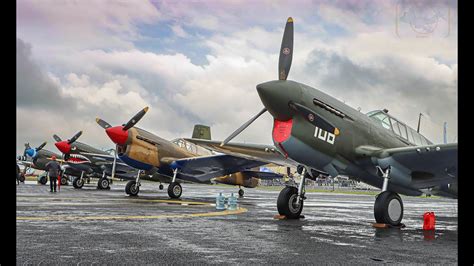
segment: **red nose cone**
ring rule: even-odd
[[[61,152],[66,154],[70,152],[71,148],[71,145],[66,141],[59,141],[61,142],[56,142],[55,145]]]
[[[106,132],[110,139],[115,143],[119,145],[123,145],[126,143],[128,136],[128,131],[124,131],[123,128],[123,126],[118,126],[114,127],[111,127],[106,129]]]

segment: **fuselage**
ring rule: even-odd
[[[280,80],[282,81],[272,81],[258,85],[257,89],[262,102],[274,118],[273,139],[274,145],[290,158],[302,164],[334,177],[338,175],[346,175],[377,187],[382,187],[383,179],[378,176],[376,169],[370,161],[370,157],[365,157],[355,152],[357,147],[364,146],[371,146],[384,149],[410,146],[414,144],[384,127],[374,119],[354,109],[340,101],[314,88],[297,82]],[[390,189],[399,193],[410,195],[419,195],[423,193],[417,188],[412,187],[405,177],[403,181],[394,178]],[[290,107],[291,103],[296,103],[309,109],[321,118],[303,114]],[[309,122],[316,119],[321,119],[335,127],[334,132],[330,132]],[[423,137],[425,142],[431,143]]]

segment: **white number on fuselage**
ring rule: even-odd
[[[328,132],[317,127],[315,127],[314,137],[315,137],[328,143],[333,145],[335,140],[335,134]]]

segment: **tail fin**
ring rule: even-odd
[[[201,125],[195,125],[194,128],[192,136],[192,138],[208,140],[211,140],[211,133],[210,128],[209,126]]]

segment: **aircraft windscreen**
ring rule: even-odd
[[[181,138],[177,138],[179,139],[172,140],[171,142],[180,147],[185,149],[190,152],[199,155],[209,155],[214,154],[209,150],[204,148],[197,145],[193,143],[188,142]]]

